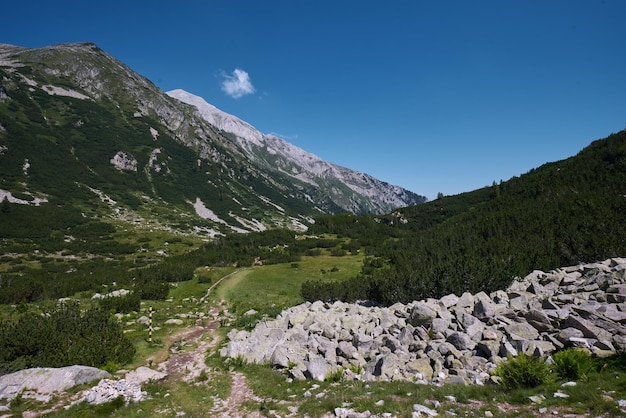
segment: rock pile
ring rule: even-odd
[[[110,402],[120,397],[124,399],[125,404],[141,401],[149,398],[148,393],[142,390],[142,385],[152,381],[159,381],[167,377],[166,373],[161,372],[142,366],[125,374],[125,378],[117,380],[109,379],[101,379],[97,385],[80,393],[79,402],[85,401],[90,404],[100,404]]]
[[[383,307],[337,302],[331,304],[319,302],[307,303],[285,310],[274,320],[259,323],[251,332],[234,330],[228,334],[229,342],[221,351],[222,356],[244,358],[247,362],[268,363],[288,370],[292,378],[325,380],[330,374],[342,367],[345,377],[366,380],[403,380],[437,384],[448,382],[483,384],[491,378],[490,373],[504,358],[522,353],[538,356],[547,356],[558,350],[573,347],[585,347],[597,356],[605,356],[626,348],[626,259],[615,258],[598,263],[581,265],[559,269],[549,272],[535,271],[522,279],[517,279],[505,290],[486,293],[454,295]]]
[[[148,399],[148,394],[144,391],[142,391],[140,384],[136,382],[129,381],[125,379],[114,380],[110,379],[102,379],[97,385],[85,391],[82,395],[81,400],[94,405],[110,402],[120,397],[123,397],[125,403],[142,401],[143,400]]]

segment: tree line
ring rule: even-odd
[[[575,156],[558,162],[546,164],[521,176],[474,191],[454,196],[444,196],[422,205],[403,209],[383,217],[359,217],[346,215],[322,218],[311,229],[311,233],[334,233],[341,237],[356,238],[365,245],[365,251],[376,260],[375,266],[367,262],[356,280],[361,290],[353,296],[355,282],[335,283],[307,282],[301,291],[306,300],[351,299],[371,299],[387,305],[455,293],[484,291],[488,292],[506,287],[515,276],[523,276],[535,269],[545,270],[626,255],[626,132],[622,131],[602,140],[595,141]]]

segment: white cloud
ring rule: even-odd
[[[223,74],[224,79],[221,85],[223,91],[230,96],[236,99],[246,95],[254,93],[255,89],[252,84],[249,76],[246,71],[239,69],[235,69],[231,75]]]

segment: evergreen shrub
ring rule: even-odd
[[[502,379],[502,383],[509,389],[528,388],[532,388],[548,382],[550,378],[551,371],[550,367],[543,358],[521,354],[515,357],[510,356],[497,367],[496,371],[496,375]]]
[[[563,379],[575,381],[580,380],[587,380],[589,374],[594,368],[594,363],[589,352],[583,349],[569,349],[557,352],[552,356],[553,360],[553,369],[558,376]]]

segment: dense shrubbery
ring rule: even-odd
[[[123,364],[131,362],[136,350],[124,335],[120,326],[108,311],[98,307],[89,309],[83,312],[77,303],[65,303],[59,305],[52,311],[44,315],[33,312],[26,312],[18,315],[17,319],[6,321],[0,324],[0,374],[30,367],[60,367],[68,365],[77,364],[99,367],[109,362]]]
[[[133,292],[122,296],[114,296],[105,297],[99,300],[100,305],[103,310],[115,313],[124,313],[137,312],[140,310],[140,306],[141,298],[139,292]]]

